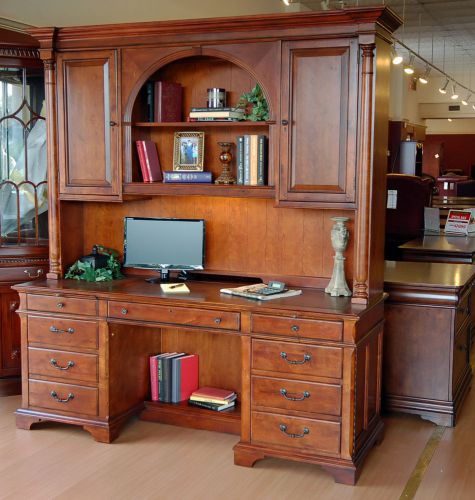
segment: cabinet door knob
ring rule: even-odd
[[[221,318],[215,318],[214,320],[215,324],[219,325],[221,322]]]
[[[64,303],[60,302],[57,303],[57,308],[62,309],[65,305]]]
[[[25,269],[24,272],[29,278],[38,278],[43,274],[43,270],[41,269],[37,269],[36,275],[32,275],[29,270]]]
[[[110,121],[109,124],[112,128],[113,127],[117,125],[117,122],[113,121]]]
[[[13,302],[10,302],[10,310],[11,312],[15,312],[18,308],[19,307],[19,303],[15,301],[11,301]]]
[[[288,120],[284,119],[281,121],[281,123],[283,126],[287,126],[288,124]]]
[[[126,315],[128,313],[128,309],[124,308],[121,309],[121,314]]]
[[[17,359],[20,357],[20,351],[19,349],[15,349],[13,350],[12,350],[11,354],[11,358],[12,360]]]
[[[291,329],[294,332],[298,332],[299,330],[299,326],[297,325],[293,325],[292,324]]]

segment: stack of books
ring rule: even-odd
[[[237,184],[255,186],[265,185],[266,183],[268,156],[268,148],[267,137],[264,135],[246,135],[237,137],[237,153],[236,157],[237,173]]]
[[[150,356],[151,400],[172,403],[177,403],[181,401],[186,401],[198,387],[198,355],[173,352],[168,352]]]
[[[225,107],[223,108],[191,108],[189,116],[189,121],[239,121],[244,119],[244,109],[238,108]]]
[[[189,404],[192,405],[216,411],[220,411],[235,407],[237,395],[234,391],[224,389],[209,387],[202,387],[192,393],[189,399]]]

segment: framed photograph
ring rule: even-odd
[[[203,171],[204,155],[204,132],[175,132],[174,137],[174,144],[173,167],[173,171]]]

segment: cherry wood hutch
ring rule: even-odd
[[[47,235],[31,234],[31,229],[26,229],[24,223],[35,219],[35,214],[25,222],[25,213],[18,212],[16,202],[7,206],[7,197],[14,199],[22,189],[34,197],[38,187],[38,183],[29,182],[28,175],[24,175],[25,163],[33,163],[33,159],[20,154],[20,145],[24,143],[24,129],[31,130],[39,117],[33,113],[40,113],[41,103],[37,94],[42,94],[43,84],[43,65],[39,57],[39,43],[32,37],[22,32],[0,27],[0,85],[2,85],[0,112],[0,137],[2,160],[0,160],[0,349],[0,397],[21,393],[20,321],[16,311],[19,305],[18,293],[11,289],[12,285],[30,278],[45,276],[48,266],[48,244]],[[13,164],[20,173],[21,177],[9,176]],[[17,93],[11,97],[6,97],[13,85]],[[8,229],[7,218],[12,219],[13,230]],[[29,89],[29,95],[27,100],[24,89]],[[26,106],[31,106],[32,110],[25,111]]]
[[[251,466],[256,460],[271,456],[320,464],[339,481],[354,484],[369,449],[383,437],[380,407],[383,306],[383,250],[390,49],[390,36],[401,20],[387,7],[370,7],[335,11],[85,27],[33,29],[30,33],[39,40],[46,73],[50,199],[50,268],[47,280],[16,286],[21,297],[23,402],[17,413],[17,427],[28,428],[37,421],[52,420],[83,426],[99,441],[109,442],[116,438],[125,419],[139,411],[144,419],[240,434],[240,440],[234,448],[235,464]],[[219,294],[222,282],[190,282],[190,295],[168,296],[136,275],[111,283],[87,284],[62,279],[67,266],[97,243],[118,249],[123,247],[123,217],[140,216],[203,218],[206,222],[206,273],[277,279],[304,290],[301,296],[261,303]],[[174,131],[205,131],[205,170],[220,174],[218,141],[235,141],[239,134],[265,134],[269,141],[268,186],[255,186],[142,183],[134,141],[149,138],[157,144],[162,169],[171,170]],[[259,82],[270,107],[268,122],[204,123],[146,123],[144,86],[148,80],[177,81],[183,85],[183,119],[192,106],[205,106],[207,87],[225,87],[230,105]],[[236,389],[239,403],[235,411],[218,413],[186,406],[149,402],[148,355],[167,350],[199,353],[200,359],[200,384]],[[346,252],[346,271],[353,297],[331,297],[323,292],[333,269],[333,252],[330,241],[331,217],[349,216],[350,243]]]

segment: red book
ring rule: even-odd
[[[182,95],[183,93],[181,84],[172,82],[155,81],[155,88],[154,99],[155,107],[154,120],[157,122],[182,122]]]
[[[141,169],[143,180],[145,182],[149,182],[150,180],[148,176],[148,172],[146,166],[146,162],[145,158],[144,153],[143,141],[136,141],[137,152],[139,157],[139,162]]]
[[[144,179],[144,182],[149,182],[162,181],[162,175],[156,145],[153,141],[147,140],[143,140],[141,141],[136,141],[137,148],[139,153],[139,158]],[[142,151],[142,156],[140,155],[140,151]]]
[[[150,370],[151,390],[151,401],[158,401],[158,355],[154,355],[149,357],[150,365]]]
[[[174,374],[174,379],[172,383],[172,397],[171,402],[177,403],[178,402],[187,400],[194,391],[198,388],[199,384],[198,380],[199,378],[199,358],[197,354],[190,354],[172,360],[172,377]]]

